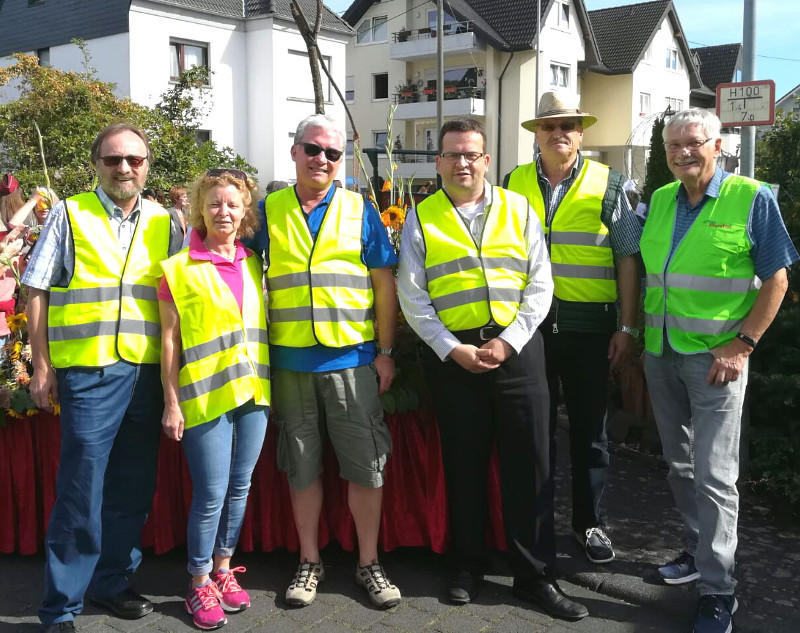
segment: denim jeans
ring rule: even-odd
[[[663,357],[646,354],[645,367],[648,386],[665,457],[669,466],[668,480],[678,509],[684,522],[685,550],[695,556],[695,563],[700,576],[698,587],[700,594],[733,594],[736,582],[733,577],[736,546],[739,497],[736,485],[739,473],[739,449],[741,416],[748,374],[748,364],[738,379],[723,386],[707,385],[706,376],[713,362],[711,353],[686,355],[674,352],[665,339]]]
[[[261,451],[266,432],[269,408],[257,405],[252,400],[214,420],[186,429],[183,435],[182,443],[192,480],[193,494],[187,529],[188,571],[194,576],[208,574],[213,568],[212,553],[224,557],[232,556],[242,528],[252,474]]]
[[[71,620],[81,612],[85,593],[100,598],[113,596],[129,587],[129,579],[141,561],[141,531],[150,509],[155,488],[163,400],[159,365],[134,365],[119,361],[113,365],[101,368],[73,368],[56,370],[61,408],[61,445],[56,500],[51,513],[45,543],[45,597],[39,611],[41,622],[48,624]]]

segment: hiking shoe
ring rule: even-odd
[[[730,633],[732,629],[732,616],[738,608],[738,602],[733,595],[710,594],[701,596],[697,610],[693,633]]]
[[[597,564],[607,563],[615,559],[615,554],[610,539],[606,534],[602,528],[598,526],[589,528],[582,534],[576,531],[574,534],[579,544],[584,548],[587,559],[591,562]]]
[[[301,607],[310,605],[316,598],[318,583],[324,580],[324,568],[321,562],[306,562],[299,563],[299,565],[291,583],[287,589],[285,599],[290,606]]]
[[[220,604],[223,610],[231,613],[243,611],[250,606],[250,599],[248,593],[241,588],[234,575],[234,572],[242,573],[246,571],[246,567],[240,566],[224,572],[220,571],[212,573],[210,576],[212,580],[216,585],[221,595]]]
[[[357,583],[366,589],[372,603],[379,608],[386,609],[393,607],[400,603],[401,599],[401,595],[399,590],[387,577],[381,564],[377,562],[363,567],[357,565],[355,578]]]
[[[228,622],[219,601],[221,597],[217,586],[213,581],[209,581],[205,585],[198,587],[191,586],[185,602],[186,613],[192,614],[195,626],[205,630],[211,630],[219,628]]]
[[[658,572],[665,584],[672,585],[679,585],[688,583],[699,579],[700,575],[695,566],[694,556],[684,551],[677,558],[663,566],[658,568]]]

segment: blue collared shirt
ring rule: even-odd
[[[21,281],[24,285],[43,290],[49,290],[52,286],[67,287],[73,275],[75,264],[75,254],[70,223],[65,203],[62,199],[48,214]],[[114,204],[100,186],[94,190],[107,214],[124,259],[130,246],[140,214],[141,204],[141,197],[137,196],[136,205],[127,217],[123,217],[122,209]]]
[[[751,252],[756,274],[762,280],[767,280],[781,269],[790,266],[800,258],[788,234],[777,202],[770,188],[765,185],[759,189],[754,200],[747,223],[747,234],[753,245]],[[682,183],[679,187],[677,195],[676,218],[670,253],[671,258],[680,242],[691,227],[707,200],[711,198],[719,198],[719,192],[723,181],[732,174],[717,167],[702,199],[694,206],[689,205],[686,189]]]

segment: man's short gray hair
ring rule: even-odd
[[[720,119],[714,114],[704,109],[698,108],[689,108],[680,111],[668,119],[662,133],[663,139],[666,142],[669,129],[682,129],[691,125],[700,125],[707,138],[715,139],[720,138],[721,126]]]
[[[295,144],[301,143],[308,128],[314,127],[318,127],[335,132],[339,135],[341,142],[340,150],[344,151],[346,142],[346,138],[345,134],[340,128],[338,123],[330,116],[323,114],[313,114],[302,120],[297,127],[294,139]]]

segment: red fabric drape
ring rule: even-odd
[[[438,552],[446,551],[448,544],[447,509],[438,431],[431,414],[422,410],[403,414],[387,414],[386,419],[392,436],[393,452],[387,465],[380,542],[383,551],[403,546],[424,546]],[[0,553],[34,554],[43,540],[49,513],[55,498],[55,483],[60,441],[59,417],[41,413],[26,420],[9,419],[0,430]],[[241,551],[270,551],[280,547],[295,551],[299,548],[293,520],[288,487],[285,476],[277,471],[276,452],[277,427],[270,425],[260,459],[254,472],[247,511],[239,545]],[[191,501],[191,482],[180,444],[163,438],[160,446],[158,483],[152,511],[143,533],[143,543],[159,554],[185,543],[186,519]],[[347,505],[347,483],[339,478],[335,457],[329,446],[325,456],[323,481],[325,499],[320,527],[320,547],[333,540],[349,551],[356,548],[355,530]],[[496,459],[493,455],[489,475],[489,527],[486,540],[491,547],[505,549],[500,506],[499,479]]]

